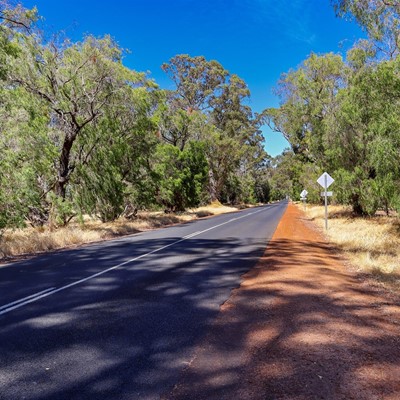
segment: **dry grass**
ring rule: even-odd
[[[46,227],[44,228],[29,228],[5,231],[0,241],[0,260],[27,254],[32,254],[94,242],[140,232],[179,223],[186,222],[200,218],[238,210],[238,208],[224,206],[216,203],[209,206],[192,209],[180,214],[166,214],[163,212],[141,212],[136,219],[129,221],[123,218],[117,221],[110,223],[101,223],[100,221],[88,220],[83,224],[71,222],[69,226],[52,231]]]
[[[328,230],[325,232],[324,225],[324,207],[307,205],[306,215],[320,226],[330,241],[336,245],[354,267],[360,272],[373,275],[382,282],[386,282],[392,287],[400,290],[400,219],[396,216],[376,216],[367,218],[357,217],[357,218],[352,215],[351,209],[341,206],[328,206]]]

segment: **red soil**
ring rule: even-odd
[[[271,399],[310,400],[319,399],[400,400],[400,303],[399,298],[369,286],[354,273],[349,271],[342,260],[314,227],[294,205],[289,205],[265,253],[256,267],[244,276],[242,284],[222,307],[220,313],[204,341],[197,348],[196,355],[181,377],[179,384],[163,399],[195,399],[264,400]]]

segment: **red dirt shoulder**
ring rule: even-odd
[[[179,383],[165,399],[252,399],[294,399],[298,400],[323,399],[391,400],[400,399],[400,306],[399,299],[364,285],[357,275],[346,268],[343,261],[322,236],[306,219],[300,210],[290,204],[279,225],[265,253],[256,267],[243,276],[243,282],[222,307],[220,313],[204,341],[198,347],[195,357],[183,374]]]

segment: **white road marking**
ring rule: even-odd
[[[187,235],[182,238],[183,239],[188,239],[192,237],[196,236],[201,232],[199,231],[192,233]]]
[[[0,316],[49,296],[88,281],[102,275],[121,267],[132,262],[136,261],[145,257],[163,250],[189,239],[227,224],[258,213],[266,210],[262,209],[257,211],[251,212],[236,218],[233,218],[220,224],[213,226],[202,231],[198,231],[188,235],[170,244],[163,246],[152,251],[131,259],[102,271],[66,285],[59,288],[50,288],[27,297],[15,301],[6,305],[0,306]]]
[[[48,292],[56,288],[54,287],[50,288],[49,288],[37,293],[31,295],[21,299],[15,301],[2,306],[0,306],[0,311],[6,308],[8,308],[14,305],[29,299],[39,296],[44,293]]]

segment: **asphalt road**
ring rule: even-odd
[[[222,304],[227,300],[232,289],[240,285],[240,276],[251,268],[262,254],[287,206],[286,201],[136,235],[45,255],[26,261],[0,266],[0,400],[30,399],[34,400],[115,399],[159,399],[161,394],[170,392],[183,369],[192,361],[194,345],[203,337]]]

